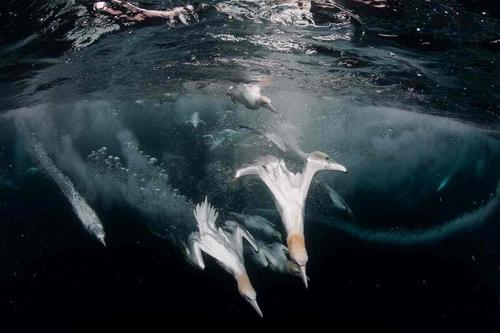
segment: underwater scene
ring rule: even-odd
[[[172,329],[177,326],[234,329],[241,322],[264,329],[321,325],[330,331],[438,332],[497,332],[500,328],[500,13],[500,2],[491,0],[213,0],[192,3],[187,0],[95,1],[79,0],[3,0],[0,9],[0,319],[20,331],[53,329],[67,332],[103,329]]]

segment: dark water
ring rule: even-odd
[[[393,1],[385,10],[344,2],[363,19],[363,26],[347,19],[330,23],[317,20],[317,25],[305,25],[299,13],[286,11],[270,2],[224,1],[231,17],[210,7],[187,25],[155,26],[124,24],[91,12],[91,1],[5,1],[1,3],[0,69],[0,319],[9,325],[62,328],[68,331],[102,328],[167,328],[174,323],[190,326],[226,323],[241,319],[261,326],[271,322],[284,327],[322,322],[333,330],[383,329],[394,332],[452,330],[490,332],[498,330],[500,286],[500,196],[500,9],[497,1]],[[233,181],[235,169],[263,154],[282,154],[262,137],[249,136],[211,150],[204,135],[236,127],[241,124],[268,131],[277,130],[295,135],[303,151],[323,150],[349,169],[348,175],[321,173],[314,180],[306,206],[309,290],[305,290],[299,280],[264,269],[247,260],[247,267],[265,317],[262,321],[238,295],[233,279],[209,259],[204,273],[190,267],[177,247],[196,226],[190,208],[206,196],[224,213],[274,208],[270,195],[258,180]],[[65,195],[33,154],[33,145],[41,145],[57,168],[96,211],[106,231],[106,248],[85,231]],[[285,117],[235,106],[224,93],[231,84],[255,81],[265,82],[264,90]],[[330,185],[351,205],[354,220],[332,208],[322,182]],[[149,8],[166,9],[182,3],[156,0],[139,3]],[[184,124],[195,111],[205,123],[197,128]],[[269,219],[280,222],[271,211]]]

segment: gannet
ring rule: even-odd
[[[238,102],[242,104],[249,109],[256,110],[263,107],[271,111],[276,113],[271,101],[268,97],[261,95],[261,89],[258,85],[252,84],[239,84],[236,86],[230,86],[227,91],[227,95],[229,95],[234,103]]]
[[[195,206],[193,212],[197,222],[198,232],[193,232],[189,237],[189,247],[185,249],[187,257],[194,265],[203,270],[205,266],[202,254],[204,252],[214,258],[228,273],[232,274],[236,281],[240,295],[254,308],[261,317],[263,316],[256,299],[256,293],[251,283],[245,268],[243,253],[243,239],[244,237],[257,252],[258,247],[253,238],[245,229],[235,222],[229,221],[225,222],[225,230],[215,225],[218,215],[215,209],[209,203],[206,197],[205,201]]]
[[[235,178],[239,178],[246,175],[256,175],[264,182],[271,192],[276,206],[279,212],[287,234],[287,243],[291,258],[300,266],[304,283],[307,289],[308,281],[307,283],[306,266],[308,257],[305,245],[304,232],[304,213],[305,203],[312,179],[316,172],[323,170],[339,171],[346,173],[347,169],[343,165],[333,162],[327,154],[320,152],[313,152],[308,154],[304,168],[302,173],[294,173],[289,171],[286,166],[284,161],[269,155],[260,158],[252,165],[237,170]]]
[[[265,244],[264,242],[257,240],[257,244],[259,248],[259,252],[253,252],[253,257],[254,261],[263,266],[279,273],[288,274],[293,275],[291,276],[301,277],[301,270],[299,266],[293,261],[289,260],[287,256],[289,252],[287,247],[281,243],[275,242],[271,244]]]
[[[272,239],[281,241],[282,237],[281,233],[277,230],[275,224],[263,217],[256,215],[248,215],[231,212],[228,214],[230,214],[243,223],[247,229],[254,231],[260,232],[266,237]]]
[[[259,249],[259,252],[251,251],[253,260],[262,266],[277,272],[291,275],[301,277],[301,271],[299,266],[288,258],[289,253],[288,248],[281,243],[282,239],[282,234],[276,229],[276,225],[263,217],[256,215],[245,215],[231,212],[229,213],[244,223],[245,227],[251,230],[257,238],[256,243]],[[272,243],[268,244],[260,239],[266,239]]]
[[[244,130],[248,129],[241,125],[238,130],[229,129],[225,129],[221,131],[210,134],[203,135],[207,142],[210,146],[210,150],[213,150],[221,146],[228,144],[234,144],[238,142],[247,136],[250,132]]]
[[[350,208],[343,198],[331,187],[328,185],[324,183],[322,183],[323,186],[326,190],[330,198],[333,205],[338,209],[345,212],[348,216],[352,217],[354,215],[353,214]]]
[[[263,132],[259,130],[255,129],[251,127],[240,125],[239,128],[245,128],[251,130],[254,134],[260,135],[264,137],[276,145],[276,147],[285,153],[291,153],[295,155],[299,160],[306,160],[308,155],[308,154],[301,149],[295,137],[294,137],[289,134],[285,134],[284,136],[280,136],[273,132]]]
[[[199,114],[198,112],[194,112],[191,116],[189,120],[187,121],[186,121],[185,125],[191,124],[195,129],[197,128],[200,123],[202,123],[205,125],[207,124],[202,120],[199,118]]]

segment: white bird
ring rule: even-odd
[[[253,238],[248,232],[235,222],[227,221],[225,225],[227,231],[215,225],[218,215],[215,209],[209,203],[206,197],[204,202],[195,206],[193,211],[198,225],[198,232],[193,232],[189,237],[189,248],[186,248],[186,254],[189,260],[196,266],[203,270],[205,266],[202,254],[203,252],[214,258],[228,273],[232,274],[236,281],[240,295],[247,301],[248,301],[261,317],[263,316],[256,299],[256,293],[250,281],[245,268],[243,253],[243,239],[244,237],[257,252],[258,248]]]
[[[300,266],[302,278],[307,289],[308,284],[306,272],[306,266],[308,257],[305,245],[304,232],[304,213],[305,203],[312,179],[317,172],[323,170],[339,171],[346,173],[347,169],[343,165],[330,161],[330,157],[326,154],[321,152],[313,152],[308,154],[306,162],[302,173],[294,173],[289,171],[286,166],[284,161],[272,156],[265,156],[260,158],[252,165],[237,170],[235,178],[239,178],[246,175],[256,175],[264,182],[271,192],[276,206],[279,212],[287,234],[287,243],[290,255],[294,262]]]
[[[265,108],[275,113],[277,112],[274,108],[271,101],[268,97],[261,95],[261,89],[258,85],[252,84],[238,84],[236,87],[231,85],[227,91],[227,95],[229,95],[234,103],[238,102],[242,104],[246,107],[253,110],[257,110],[261,107]]]
[[[205,125],[207,124],[202,120],[199,118],[199,114],[198,112],[194,112],[191,116],[189,120],[187,121],[186,121],[185,125],[191,124],[195,129],[197,128],[200,123],[202,123]]]

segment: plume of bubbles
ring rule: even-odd
[[[192,206],[191,202],[176,189],[169,184],[168,174],[155,157],[150,156],[141,151],[136,143],[128,141],[122,143],[124,158],[111,155],[108,151],[107,147],[103,147],[90,153],[88,157],[89,165],[93,172],[97,183],[102,184],[100,194],[103,195],[103,200],[114,198],[124,201],[148,217],[153,231],[166,237],[173,238],[180,236],[185,232],[190,232],[195,227],[191,212]],[[175,230],[175,237],[172,235]]]

